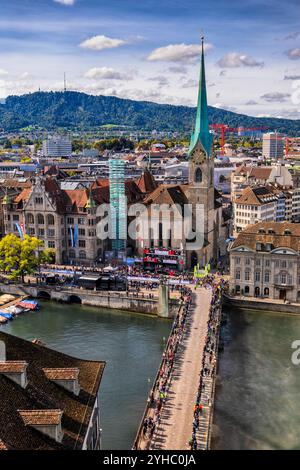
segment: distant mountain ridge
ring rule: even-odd
[[[9,96],[4,104],[0,104],[0,127],[7,131],[17,130],[30,125],[40,126],[49,130],[59,127],[70,128],[86,128],[97,127],[108,124],[122,125],[145,130],[183,131],[190,132],[195,118],[195,108],[124,99],[111,96],[96,96],[78,92],[66,91],[68,92],[39,92],[17,96]],[[300,120],[295,120],[271,118],[259,118],[240,114],[209,106],[209,115],[210,123],[225,123],[232,127],[242,126],[247,127],[266,127],[271,130],[275,130],[293,135],[300,135]]]

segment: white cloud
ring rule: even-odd
[[[182,85],[181,84],[182,88],[194,88],[198,86],[198,84],[197,80],[191,79],[186,80]]]
[[[291,95],[287,93],[275,92],[270,92],[272,93],[267,93],[261,96],[261,98],[270,103],[275,102],[285,102]]]
[[[221,68],[235,68],[244,66],[249,67],[261,67],[265,64],[264,63],[256,60],[250,56],[243,54],[235,52],[231,52],[233,53],[229,53],[220,59],[217,63]]]
[[[127,42],[123,40],[114,38],[110,38],[104,35],[98,35],[90,38],[82,42],[80,45],[81,49],[82,48],[101,51],[100,50],[115,48],[126,44]]]
[[[151,77],[147,80],[152,81],[156,81],[160,87],[164,86],[168,86],[169,85],[169,81],[165,76],[161,75],[157,76]]]
[[[185,66],[181,65],[176,65],[168,68],[167,71],[171,73],[182,74],[186,74],[187,72],[187,70]]]
[[[295,75],[297,74],[293,75],[293,74],[291,75],[286,75],[284,76],[284,80],[300,80],[300,75]]]
[[[0,77],[2,77],[8,75],[8,71],[4,70],[5,69],[0,69]]]
[[[180,44],[173,44],[155,49],[150,54],[147,58],[148,61],[156,61],[177,62],[181,62],[186,63],[195,61],[199,56],[202,47],[198,44],[186,44],[182,43]],[[207,43],[204,47],[206,51],[210,50],[213,46]]]
[[[96,68],[92,68],[85,73],[85,78],[94,79],[101,79],[122,80],[128,80],[132,78],[129,75],[118,72],[114,69],[113,68],[103,67],[98,68],[94,67]]]
[[[63,5],[69,6],[73,6],[75,4],[75,0],[54,0],[54,2],[59,3]]]
[[[300,48],[293,48],[295,49],[291,49],[287,51],[286,50],[286,55],[292,60],[299,60],[300,58]]]
[[[252,106],[253,104],[253,106],[258,104],[257,101],[250,99],[252,100],[247,101],[245,104],[248,106]]]

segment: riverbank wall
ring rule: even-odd
[[[83,305],[110,309],[114,309],[131,312],[159,316],[164,316],[164,312],[160,312],[159,299],[148,298],[141,294],[121,292],[90,291],[85,289],[75,288],[64,289],[62,288],[58,289],[52,286],[31,285],[23,284],[21,285],[0,283],[0,292],[21,296],[22,295],[27,295],[34,298],[42,298],[48,300],[54,300],[59,302],[74,303],[78,303]],[[176,299],[169,299],[168,318],[172,318],[177,314],[180,301]]]
[[[280,313],[293,314],[300,314],[300,304],[287,304],[282,301],[269,301],[261,299],[240,297],[231,297],[227,295],[223,295],[223,305],[227,307],[232,307],[235,309],[245,309],[268,312]]]

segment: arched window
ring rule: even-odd
[[[264,295],[265,297],[269,297],[269,288],[265,288],[264,291]]]
[[[70,259],[75,258],[75,251],[74,250],[70,250],[69,253],[69,257]]]
[[[50,225],[54,225],[54,216],[52,214],[48,214],[47,217],[47,224]]]
[[[37,223],[40,225],[44,225],[44,216],[42,214],[38,214],[37,217]]]
[[[241,278],[241,274],[240,270],[236,270],[235,280],[236,278],[236,280],[240,280]]]
[[[29,213],[26,215],[27,223],[30,224],[34,224],[34,218],[33,214]]]
[[[82,259],[86,259],[86,252],[82,250],[82,251],[79,252],[79,258]]]
[[[250,289],[249,286],[245,286],[244,292],[245,294],[249,294]]]
[[[199,168],[197,168],[195,172],[195,182],[197,183],[201,183],[202,181],[202,170]]]

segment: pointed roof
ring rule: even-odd
[[[158,185],[153,176],[151,172],[147,169],[146,168],[144,172],[143,173],[136,182],[136,183],[140,190],[144,193],[149,193],[151,192],[158,187]]]
[[[204,39],[202,36],[201,41],[202,41],[201,48],[201,65],[199,83],[198,94],[197,111],[194,131],[191,136],[191,138],[189,150],[189,154],[191,154],[199,142],[209,157],[211,155],[212,145],[212,136],[209,131],[208,110],[207,100],[206,83],[205,72],[204,49]]]

